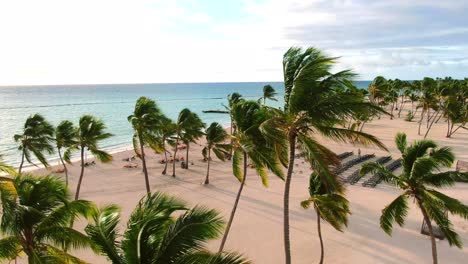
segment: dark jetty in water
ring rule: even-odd
[[[229,113],[228,111],[224,110],[204,110],[201,112],[206,113],[221,113],[225,114]]]

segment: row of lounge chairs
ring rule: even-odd
[[[345,184],[346,183],[350,183],[352,185],[353,185],[359,181],[364,175],[360,175],[360,168],[356,170],[351,174],[351,175],[344,179]],[[384,164],[391,160],[392,159],[391,156],[385,156],[377,159],[375,162],[379,164]]]
[[[374,155],[376,154],[366,154],[353,159],[339,166],[335,169],[335,173],[338,175],[342,173],[355,165],[368,160],[376,156]]]
[[[342,160],[346,159],[346,158],[351,156],[353,155],[353,151],[349,151],[351,152],[344,152],[338,155],[339,159]]]
[[[382,182],[383,179],[381,174],[379,173],[377,173],[363,183],[362,186],[367,187],[369,187],[373,188],[377,185]],[[401,161],[400,159],[394,161],[385,167],[388,169],[388,170],[393,172],[394,171],[400,167],[402,166]]]

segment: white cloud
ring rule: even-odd
[[[219,14],[209,9],[210,3],[201,6],[197,0],[180,1],[148,0],[81,0],[77,1],[57,0],[0,0],[0,85],[15,84],[153,82],[246,81],[282,80],[281,61],[283,52],[292,45],[317,46],[324,49],[332,55],[343,55],[340,68],[351,67],[357,70],[363,79],[372,78],[377,72],[385,74],[421,74],[450,73],[459,78],[462,74],[461,66],[467,66],[468,48],[464,44],[468,38],[468,22],[460,10],[468,6],[460,1],[397,1],[387,2],[343,0],[284,1],[280,0],[258,1],[244,0],[238,2],[239,10],[226,10],[222,12],[234,12],[231,19],[219,19],[226,14]],[[431,24],[434,19],[439,22]]]

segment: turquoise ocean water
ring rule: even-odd
[[[268,103],[273,106],[281,106],[284,92],[283,82],[253,82],[251,83],[212,83],[146,84],[92,85],[25,86],[0,87],[0,152],[4,161],[11,165],[18,166],[20,155],[12,138],[15,133],[19,133],[26,118],[30,115],[36,113],[42,114],[52,123],[56,125],[61,121],[67,119],[77,123],[80,116],[84,114],[91,114],[102,119],[108,127],[108,131],[114,134],[115,136],[103,142],[102,147],[110,151],[122,150],[131,148],[132,129],[126,118],[131,114],[136,100],[139,96],[146,96],[156,100],[159,106],[168,117],[175,119],[179,111],[186,107],[199,114],[206,124],[216,121],[226,126],[230,123],[227,114],[212,114],[202,113],[203,110],[224,109],[223,104],[226,104],[226,96],[231,93],[238,92],[248,99],[257,99],[261,96],[263,84],[271,84],[277,91],[279,101]],[[370,81],[357,81],[355,86],[366,89]],[[52,161],[57,159],[55,154],[48,158]]]

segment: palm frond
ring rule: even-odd
[[[403,226],[409,209],[407,200],[407,196],[404,194],[399,196],[382,210],[382,214],[380,218],[380,227],[389,235],[391,235],[393,228],[393,224],[395,221],[398,225]]]
[[[118,242],[119,233],[117,227],[119,223],[120,219],[120,209],[114,205],[110,205],[112,206],[107,206],[101,209],[95,214],[94,219],[94,223],[88,225],[85,229],[86,233],[90,238],[95,248],[99,251],[106,256],[115,264],[123,264],[124,262],[118,247],[119,246]]]

